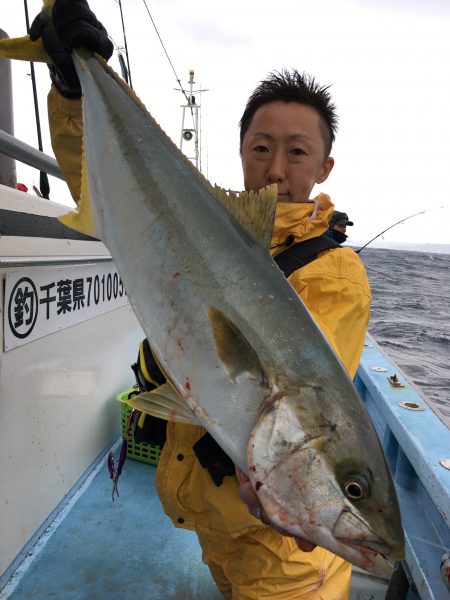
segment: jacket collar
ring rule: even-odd
[[[328,223],[334,208],[329,196],[321,192],[318,196],[311,201],[306,203],[295,203],[279,202],[276,207],[275,223],[271,246],[271,254],[276,254],[291,245],[323,234],[328,228]]]

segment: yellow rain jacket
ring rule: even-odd
[[[351,567],[346,561],[319,547],[309,553],[299,550],[294,540],[281,535],[252,516],[240,498],[235,477],[225,477],[221,486],[216,487],[206,469],[202,468],[192,449],[193,445],[206,431],[200,427],[168,423],[167,441],[162,452],[157,472],[156,485],[164,509],[176,526],[196,530],[203,552],[203,558],[225,598],[236,600],[345,600],[349,593]],[[364,267],[356,254],[349,248],[326,250],[317,259],[290,275],[289,281],[308,307],[319,326],[340,357],[353,379],[361,356],[368,319],[371,295]],[[53,149],[74,198],[79,199],[81,169],[80,165],[82,125],[80,101],[63,98],[52,88],[48,106]],[[320,194],[314,203],[300,204],[280,203],[277,207],[272,253],[276,254],[286,248],[285,239],[295,237],[295,242],[318,236],[326,231],[334,207],[327,195]]]

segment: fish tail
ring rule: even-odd
[[[6,38],[0,40],[0,56],[7,58],[35,62],[52,63],[51,59],[45,49],[41,38],[34,41],[31,40],[29,35],[17,38]],[[43,5],[39,16],[42,23],[51,23],[51,18],[52,10],[55,0],[43,0]]]
[[[35,41],[31,41],[29,36],[27,35],[19,38],[8,38],[0,40],[0,56],[7,58],[26,61],[50,63],[52,62],[44,47],[41,38]]]
[[[92,205],[89,192],[87,170],[85,156],[83,147],[81,175],[81,189],[79,201],[75,210],[59,217],[58,220],[66,226],[79,232],[93,237],[98,238],[98,233],[92,209]]]

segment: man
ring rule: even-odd
[[[156,484],[163,507],[176,526],[196,530],[204,558],[219,589],[227,600],[294,600],[343,600],[348,597],[351,567],[347,562],[324,549],[284,535],[264,523],[265,517],[247,478],[232,468],[222,481],[213,481],[209,471],[200,464],[198,446],[205,437],[205,430],[200,427],[168,422],[167,438],[158,466]],[[334,165],[330,153],[335,134],[337,119],[327,88],[320,87],[313,79],[293,71],[272,74],[256,88],[249,100],[241,120],[241,155],[246,190],[256,190],[271,183],[278,184],[278,201],[271,253],[276,255],[297,242],[318,237],[326,232],[333,207],[329,197],[322,193],[313,200],[308,199],[314,186],[326,180]],[[364,269],[356,254],[350,248],[336,248],[321,252],[317,259],[290,274],[289,280],[342,360],[352,378],[355,374],[362,351],[369,314],[370,291]],[[79,100],[80,90],[70,68],[66,76],[68,49],[84,45],[108,58],[111,53],[106,32],[90,10],[85,0],[57,0],[53,12],[53,28],[37,22],[32,32],[34,39],[42,35],[45,46],[55,63],[52,73],[53,86],[49,96],[49,113],[55,154],[76,200],[80,183],[81,113]]]
[[[334,210],[331,218],[329,224],[329,228],[325,234],[327,236],[335,240],[339,244],[344,243],[347,239],[346,230],[347,226],[353,226],[353,222],[349,220],[348,216],[346,213]]]

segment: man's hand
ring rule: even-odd
[[[90,50],[99,54],[107,60],[111,57],[113,50],[113,45],[109,38],[106,30],[91,10],[86,0],[56,0],[52,9],[51,20],[46,12],[39,14],[34,20],[30,28],[30,38],[33,42],[41,37],[44,46],[51,59],[53,64],[49,66],[51,78],[55,86],[62,95],[69,98],[81,98],[81,86],[72,61],[71,53],[73,49],[83,46]]]
[[[86,0],[56,0],[53,7],[52,14],[52,20],[53,26],[58,36],[65,47],[69,51],[82,46],[90,50],[99,54],[107,60],[112,56],[113,50],[113,45],[109,38],[106,30],[91,10]]]
[[[271,527],[283,535],[290,537],[294,537],[284,530],[277,527],[270,522],[259,502],[257,495],[252,486],[249,478],[240,468],[236,466],[236,475],[239,488],[240,497],[247,506],[250,513],[256,518],[261,520],[265,524]],[[306,540],[295,537],[296,544],[302,551],[309,552],[315,549],[316,545]]]

